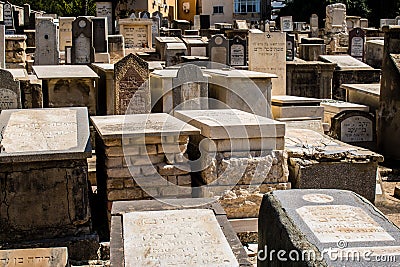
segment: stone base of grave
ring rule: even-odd
[[[13,243],[1,244],[1,249],[23,249],[32,248],[55,247],[68,247],[68,256],[70,260],[75,261],[81,261],[94,260],[98,259],[97,252],[99,248],[99,238],[97,234],[83,234],[76,236],[70,236],[62,238],[33,240],[28,242]]]
[[[0,187],[0,196],[2,200],[0,207],[0,239],[2,244],[22,242],[39,239],[55,238],[87,234],[91,234],[91,225],[88,195],[87,168],[87,159],[50,161],[23,163],[0,163],[1,168],[0,175],[1,182]]]
[[[215,200],[204,198],[192,198],[190,199],[168,199],[164,202],[153,200],[127,201],[119,201],[114,203],[112,211],[111,237],[110,244],[110,261],[112,266],[124,266],[124,261],[129,252],[125,250],[124,237],[123,231],[126,227],[123,223],[123,217],[131,212],[150,211],[186,210],[187,209],[205,209],[212,210],[225,237],[228,242],[229,246],[233,253],[239,264],[238,266],[252,266],[242,245],[232,227],[227,219],[225,211],[222,208]],[[159,254],[160,258],[173,257],[175,255],[166,255],[169,250],[173,250],[175,246],[182,246],[181,242],[185,242],[179,238],[176,239],[177,244],[165,251],[151,252]],[[218,256],[213,257],[212,255],[207,257],[206,261],[218,260]],[[182,264],[188,260],[185,258],[176,258],[178,263],[178,259]],[[184,245],[189,252],[192,248],[188,245]],[[214,252],[218,255],[218,250]],[[131,249],[138,249],[135,247]]]

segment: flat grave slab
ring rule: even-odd
[[[320,59],[325,62],[334,63],[336,63],[339,70],[354,70],[352,69],[359,70],[364,69],[368,70],[369,69],[373,69],[372,67],[353,57],[349,55],[320,55]]]

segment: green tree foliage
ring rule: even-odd
[[[30,5],[32,10],[39,10],[44,11],[48,13],[58,14],[60,16],[74,16],[95,15],[95,0],[9,0],[9,2],[15,5],[22,6],[26,3]]]
[[[362,16],[360,17],[368,18],[371,26],[379,27],[379,19],[384,18],[394,18],[400,14],[400,0],[385,0],[381,1],[375,0],[294,0],[286,5],[280,12],[280,16],[286,16],[288,15],[293,16],[294,21],[300,21],[309,22],[310,15],[314,13],[319,16],[320,27],[322,27],[323,20],[326,15],[326,6],[330,4],[339,3],[344,3],[347,7],[347,15]]]

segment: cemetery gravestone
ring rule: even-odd
[[[165,61],[165,66],[168,67],[176,65],[182,63],[182,59],[181,57],[186,55],[187,54],[187,50],[186,45],[182,42],[178,42],[180,43],[167,43],[164,50],[163,54]]]
[[[68,251],[67,247],[54,247],[50,248],[42,248],[22,249],[18,249],[0,250],[0,262],[1,266],[10,267],[29,267],[33,266],[42,267],[64,267],[69,265],[68,256]]]
[[[150,92],[149,83],[148,85],[149,72],[148,63],[143,60],[139,57],[133,54],[129,54],[115,64],[114,70],[115,86],[115,110],[114,114],[136,114],[149,113],[151,108]]]
[[[106,18],[92,18],[91,20],[93,24],[93,43],[95,51],[95,53],[108,53],[108,32]]]
[[[3,5],[3,16],[4,24],[6,27],[6,29],[15,29],[14,26],[13,9],[12,5],[9,3],[7,3]]]
[[[359,111],[343,111],[331,118],[331,129],[329,135],[333,137],[346,143],[370,149],[376,148],[376,130],[375,120],[374,116],[367,112]]]
[[[279,77],[273,80],[272,94],[278,95],[282,95],[286,94],[286,33],[278,32],[268,32],[266,33],[249,33],[249,70],[262,72],[275,74]]]
[[[229,40],[225,38],[225,36],[221,34],[217,34],[219,35],[215,35],[210,39],[209,44],[209,53],[211,62],[221,63],[219,64],[227,65],[229,61]]]
[[[113,34],[114,25],[113,14],[113,10],[112,5],[114,4],[110,1],[111,2],[97,2],[96,0],[96,17],[103,17],[107,18],[107,24],[108,34],[111,35]]]
[[[24,4],[23,8],[24,12],[23,10],[24,22],[24,28],[29,28],[30,24],[30,16],[31,12],[30,5],[28,4]]]
[[[75,17],[60,17],[59,20],[59,46],[60,51],[65,51],[65,47],[68,46],[72,46],[72,24],[75,19]]]
[[[5,68],[5,26],[0,24],[0,68]]]
[[[247,44],[246,39],[242,39],[241,37],[237,36],[236,36],[231,40],[230,41],[230,47],[229,52],[230,50],[230,56],[229,65],[232,66],[246,66],[247,64]]]
[[[289,32],[293,31],[293,21],[292,16],[284,16],[280,18],[281,31],[285,32]]]
[[[1,26],[2,25],[4,25],[4,11],[3,13],[4,7],[4,3],[2,2],[0,2],[0,22],[2,22]]]
[[[209,29],[210,27],[210,15],[200,15],[200,29]]]
[[[353,57],[361,61],[364,61],[365,51],[364,52],[365,46],[365,38],[366,34],[365,31],[360,28],[353,28],[349,33],[349,54]]]
[[[59,65],[59,45],[58,41],[59,41],[58,35],[57,26],[53,21],[53,19],[49,17],[45,17],[41,18],[36,18],[36,29],[35,42],[36,46],[35,53],[35,65]]]
[[[346,33],[347,31],[346,16],[346,5],[345,5],[341,3],[336,4],[327,5],[326,8],[326,14],[325,27],[325,31],[328,33]]]
[[[157,11],[156,15],[153,15],[152,20],[153,21],[152,28],[152,44],[155,44],[156,42],[156,37],[158,37],[160,33],[160,28],[161,18]]]
[[[4,69],[0,69],[0,76],[1,80],[0,89],[0,112],[1,110],[21,108],[21,96],[20,85],[19,81],[15,81],[13,76],[9,71]]]
[[[137,19],[130,18],[126,19],[119,19],[120,34],[124,35],[125,41],[125,49],[149,48],[153,47],[152,46],[152,24],[153,24],[152,20],[146,19]]]
[[[396,266],[391,263],[400,261],[400,230],[369,202],[355,192],[331,189],[315,190],[274,191],[265,195],[260,209],[259,226],[259,250],[264,251],[259,256],[258,266],[277,266],[281,264],[281,256],[297,266],[365,266],[369,265],[378,266]],[[270,251],[283,251],[283,253],[271,255]]]
[[[318,15],[316,14],[312,14],[311,18],[310,19],[311,35],[311,37],[315,37],[314,38],[318,37],[319,32],[319,28]]]
[[[286,60],[289,61],[293,61],[296,55],[296,51],[295,36],[293,35],[287,34],[286,37]]]
[[[73,21],[72,28],[72,47],[71,56],[72,64],[89,64],[94,62],[94,52],[92,32],[92,22],[88,18],[84,17],[79,17]]]
[[[149,19],[150,17],[150,13],[147,11],[142,11],[144,12],[140,12],[140,18],[145,19]]]

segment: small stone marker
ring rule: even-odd
[[[0,265],[4,267],[33,267],[31,266],[40,267],[64,267],[68,266],[68,251],[66,247],[54,247],[50,248],[42,248],[22,249],[4,250],[0,250]]]
[[[72,59],[72,64],[89,64],[94,62],[94,52],[92,31],[92,22],[88,18],[84,17],[79,17],[73,21],[72,30],[73,39],[71,61]]]
[[[15,81],[13,76],[8,70],[0,69],[0,78],[1,82],[0,86],[0,112],[2,111],[1,110],[10,109],[21,108],[21,96],[20,85],[19,81]]]
[[[247,64],[247,44],[246,40],[238,36],[236,36],[231,40],[230,41],[230,48],[229,50],[230,54],[230,58],[229,65],[232,66],[246,66]]]
[[[353,28],[349,33],[349,54],[353,57],[361,61],[364,61],[365,53],[365,38],[366,34],[365,31],[360,28]]]
[[[283,259],[287,259],[288,264],[295,262],[302,265],[325,266],[370,266],[372,261],[374,266],[396,266],[392,264],[400,260],[400,230],[369,202],[354,192],[330,189],[309,190],[277,191],[265,195],[260,209],[259,226],[259,257],[258,266],[269,266],[281,263]]]
[[[115,64],[114,68],[115,88],[115,114],[135,114],[146,113],[150,112],[150,106],[151,104],[149,83],[148,85],[149,72],[148,63],[143,60],[139,57],[133,54],[129,54]]]

